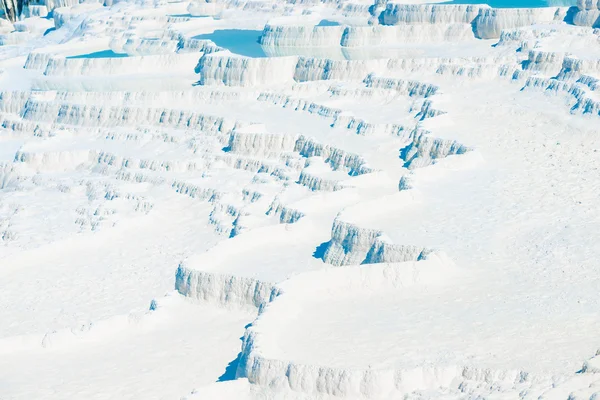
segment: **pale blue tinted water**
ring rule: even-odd
[[[69,59],[95,58],[118,58],[127,57],[128,55],[126,54],[116,53],[111,50],[102,50],[104,51],[100,51],[91,53],[72,56],[66,57]]]
[[[439,4],[486,4],[496,8],[531,8],[555,6],[571,6],[576,4],[576,0],[455,0]]]
[[[212,40],[217,46],[225,48],[232,52],[232,53],[254,58],[266,57],[266,55],[258,41],[262,31],[256,30],[241,30],[230,29],[226,30],[217,30],[212,33],[199,35],[195,36],[194,39]]]
[[[321,20],[317,26],[337,26],[341,25],[339,23],[335,21],[325,20]]]

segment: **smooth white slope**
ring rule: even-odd
[[[3,363],[0,367],[2,394],[10,399],[50,398],[57,399],[85,398],[90,399],[137,399],[141,398],[164,399],[179,398],[195,388],[210,384],[226,373],[226,367],[237,356],[243,326],[253,319],[253,314],[240,311],[227,311],[204,305],[189,304],[183,299],[172,294],[173,298],[159,299],[159,308],[155,311],[128,316],[128,321],[123,324],[115,320],[92,325],[87,332],[67,333],[46,348],[41,347],[2,354]]]
[[[597,141],[599,51],[598,30],[564,25],[566,8],[493,10],[486,6],[389,4],[377,26],[383,5],[366,2],[288,2],[220,0],[215,2],[83,4],[54,10],[54,20],[33,18],[2,29],[0,90],[25,90],[0,94],[0,105],[0,349],[0,398],[251,398],[262,399],[391,398],[497,398],[594,399],[600,382],[596,356],[598,323],[598,216]],[[262,29],[266,24],[286,27],[270,37],[275,44],[336,44],[333,49],[271,47],[265,53],[292,57],[251,59],[235,55],[195,36],[223,29]],[[313,26],[324,18],[351,28],[318,28],[316,34],[297,35],[299,24]],[[64,57],[109,49],[130,57],[74,59]],[[326,43],[319,34],[343,29],[346,37]],[[479,37],[501,37],[500,41],[475,39],[470,23]],[[236,381],[214,383],[222,374]]]

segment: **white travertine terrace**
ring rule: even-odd
[[[542,7],[501,8],[482,4],[435,3],[419,0],[201,0],[13,1],[6,0],[0,30],[0,361],[0,399],[130,398],[241,399],[448,399],[597,400],[600,396],[600,266],[600,178],[600,2],[583,0],[569,6],[555,0]]]

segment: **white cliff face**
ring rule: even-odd
[[[88,150],[83,150],[81,151],[63,151],[38,153],[23,151],[17,151],[15,155],[14,162],[27,164],[31,167],[38,170],[63,171],[71,170],[82,164],[90,164],[96,157],[95,153]]]
[[[294,150],[304,157],[308,158],[317,156],[323,158],[324,161],[331,166],[333,170],[339,170],[346,171],[349,175],[353,176],[365,174],[372,172],[372,169],[368,166],[363,158],[356,154],[349,153],[341,149],[319,143],[313,139],[305,136],[300,136],[296,142]]]
[[[537,77],[529,77],[525,83],[523,89],[538,89],[545,90],[551,92],[558,93],[564,91],[580,94],[584,91],[578,91],[576,87],[570,83],[553,79],[541,77]]]
[[[600,59],[589,59],[583,60],[576,57],[568,56],[564,58],[564,59],[561,71],[560,70],[559,78],[563,79],[576,78],[580,77],[583,74],[595,74],[600,72]]]
[[[208,54],[220,51],[226,50],[215,45],[212,41],[198,39],[188,38],[182,37],[184,38],[179,38],[177,48],[177,53],[188,53],[186,52],[195,53],[201,53]]]
[[[446,74],[468,78],[496,78],[501,74],[508,75],[506,71],[516,69],[515,62],[518,58],[510,56],[511,57],[490,57],[446,58],[442,57],[422,58],[377,59],[373,60],[336,60],[309,58],[301,57],[297,64],[294,75],[294,79],[299,82],[303,82],[323,80],[338,80],[342,79],[353,80],[363,80],[372,73],[377,76],[394,75],[402,72],[409,73],[415,73],[421,71],[428,71],[435,74]]]
[[[588,26],[596,28],[600,28],[600,3],[595,0],[578,0],[577,9],[573,17],[573,24],[581,26]]]
[[[566,14],[566,9],[552,8],[526,9],[493,9],[484,5],[409,5],[389,3],[378,19],[384,25],[419,24],[460,24],[462,28],[457,27],[453,33],[448,32],[444,35],[451,38],[463,36],[467,37],[467,26],[472,25],[472,30],[479,39],[490,39],[500,37],[502,30],[525,26],[543,22],[562,21]],[[463,29],[464,33],[458,33]]]
[[[0,110],[5,113],[19,114],[26,104],[30,96],[30,92],[20,91],[15,92],[0,92]]]
[[[564,59],[564,54],[561,53],[530,50],[528,54],[528,59],[523,64],[523,69],[543,73],[547,75],[557,74],[561,70]]]
[[[76,5],[80,3],[80,1],[78,0],[45,0],[45,4],[47,8],[48,12],[50,12],[58,8],[71,7]]]
[[[385,68],[387,64],[387,60],[355,60],[351,61],[308,58],[301,57],[298,61],[294,74],[294,79],[300,82],[322,80],[347,79],[356,80],[362,79],[370,73]]]
[[[53,19],[55,26],[55,27],[59,28],[66,24],[69,20],[70,20],[75,17],[74,16],[70,11],[70,10],[66,8],[64,9],[57,9],[53,11]]]
[[[600,101],[591,98],[587,98],[582,101],[583,102],[579,102],[574,106],[574,110],[579,111],[583,114],[588,114],[594,116],[600,116]]]
[[[590,373],[592,374],[597,373],[595,374],[600,373],[600,354],[596,354],[596,356],[595,356],[590,359],[585,361],[581,370],[584,373]]]
[[[77,75],[94,76],[128,74],[136,73],[144,65],[151,65],[154,72],[172,72],[185,70],[189,70],[197,60],[198,56],[194,54],[185,54],[179,55],[170,54],[168,55],[158,55],[142,57],[102,58],[79,58],[79,59],[60,57],[50,57],[44,70],[44,75],[49,76],[61,77]]]
[[[265,25],[265,27],[259,39],[259,43],[264,46],[289,47],[318,47],[339,46],[343,34],[345,29],[343,26],[333,26],[329,27],[317,26],[303,26],[273,25]]]
[[[469,148],[455,141],[432,138],[430,135],[422,134],[417,137],[406,147],[402,149],[400,157],[404,162],[404,166],[409,169],[420,168],[430,165],[438,160],[451,155],[459,155],[468,152]]]
[[[369,251],[382,232],[364,229],[336,219],[332,228],[331,239],[323,256],[323,261],[334,266],[361,264],[365,259]]]
[[[379,17],[380,21],[383,25],[422,24],[447,24],[460,23],[469,24],[475,19],[482,9],[489,9],[489,7],[484,5],[441,5],[431,4],[427,5],[413,4],[401,4],[391,2],[387,4],[386,8]]]
[[[44,70],[46,67],[50,58],[52,57],[52,53],[36,52],[31,52],[28,56],[24,66],[25,69]]]
[[[199,83],[205,85],[249,86],[257,85],[274,84],[290,82],[293,77],[294,71],[297,61],[297,57],[267,58],[247,58],[236,56],[228,56],[217,53],[206,55],[201,57],[196,68],[196,72],[200,75]]]
[[[600,9],[592,10],[582,10],[577,12],[573,18],[573,24],[580,26],[589,26],[595,28],[600,28]]]
[[[597,78],[592,76],[586,75],[582,75],[578,80],[577,82],[585,86],[587,86],[590,90],[594,91],[598,91],[600,88],[600,78]]]
[[[496,371],[464,367],[440,367],[418,368],[410,370],[362,370],[334,368],[302,364],[265,358],[260,356],[260,347],[256,343],[257,339],[251,333],[245,335],[243,351],[237,371],[237,378],[247,378],[251,383],[280,390],[290,390],[313,396],[327,395],[345,398],[380,398],[390,396],[402,396],[413,392],[424,391],[439,387],[455,387],[451,384],[458,381],[471,386],[484,386],[486,381],[502,382],[506,385],[526,379],[526,373],[521,371]]]
[[[486,39],[499,38],[503,29],[509,29],[541,23],[557,21],[558,22],[563,20],[565,16],[565,10],[554,8],[541,8],[539,9],[482,9],[473,22],[474,31],[479,38]]]
[[[346,29],[341,41],[341,45],[347,47],[388,46],[409,43],[421,43],[460,42],[472,40],[474,39],[472,28],[469,24],[460,24],[433,24],[403,25],[389,26],[379,25],[367,27],[350,27]]]
[[[102,92],[96,91],[80,92],[58,91],[54,97],[47,100],[55,100],[66,103],[91,104],[100,104],[104,106],[138,106],[144,104],[149,104],[157,107],[175,103],[184,104],[191,104],[199,102],[210,104],[217,104],[224,101],[247,100],[255,96],[251,93],[244,93],[216,90],[180,91],[163,91],[159,92],[141,91],[110,91]]]
[[[188,5],[187,10],[192,16],[199,17],[211,16],[209,17],[217,16],[225,8],[225,4],[218,2],[210,1],[193,1]]]
[[[179,42],[174,40],[154,38],[149,39],[139,38],[129,38],[122,46],[123,52],[131,56],[138,56],[151,55],[175,53],[178,48]]]
[[[296,143],[296,137],[289,135],[258,132],[253,132],[252,126],[242,129],[236,130],[232,133],[227,151],[237,154],[263,158],[273,158],[281,156],[284,152],[292,152]]]
[[[369,75],[364,81],[367,87],[383,89],[391,89],[403,95],[407,95],[411,97],[429,97],[435,95],[439,90],[438,86],[422,82],[402,79],[386,78]]]
[[[597,79],[584,75],[577,80],[571,79],[568,80],[552,79],[537,77],[532,77],[528,78],[522,90],[541,90],[548,94],[559,95],[567,95],[567,103],[572,113],[579,113],[594,116],[600,115],[600,102],[595,97],[593,93],[598,89],[597,83]],[[590,96],[590,89],[592,93]]]
[[[596,0],[578,0],[577,5],[578,9],[583,11],[584,10],[591,10],[600,9],[600,3]]]
[[[432,253],[432,250],[417,246],[396,245],[380,238],[378,238],[369,250],[363,263],[364,264],[393,263],[425,260],[428,254]]]
[[[323,255],[323,262],[336,266],[356,265],[361,264],[396,263],[401,262],[424,260],[432,250],[414,246],[409,246],[394,244],[385,238],[382,231],[373,230],[362,228],[351,223],[336,219],[333,224],[330,240]]]
[[[338,181],[334,179],[329,179],[314,175],[304,170],[300,174],[298,180],[298,184],[304,186],[313,191],[337,191],[343,189],[343,185]]]
[[[296,111],[301,111],[322,116],[322,117],[336,119],[341,114],[342,110],[308,101],[306,99],[294,97],[273,93],[261,93],[258,98],[259,101],[269,102],[284,108],[290,108]]]
[[[216,274],[194,270],[189,270],[180,265],[177,271],[175,285],[176,290],[183,295],[195,300],[199,300],[210,303],[216,303],[223,306],[254,307],[258,309],[263,305],[273,299],[278,295],[278,291],[273,284],[262,282],[256,280]]]
[[[278,197],[272,203],[266,213],[266,215],[279,217],[280,223],[285,224],[290,224],[298,222],[305,215],[302,211],[283,205]]]
[[[278,26],[266,25],[260,38],[261,45],[268,47],[329,47],[334,48],[339,46],[348,47],[390,46],[411,43],[461,42],[475,39],[471,25],[455,23],[456,24],[426,24],[386,26],[382,25],[366,26],[332,26],[328,27],[316,26]]]
[[[196,0],[191,2],[187,9],[188,12],[195,16],[220,16],[225,13],[241,10],[245,12],[263,13],[266,15],[288,17],[292,9],[303,10],[309,10],[313,7],[318,6],[328,8],[337,12],[341,15],[347,17],[364,19],[365,22],[371,14],[371,4],[363,2],[350,2],[335,0],[288,0],[282,3],[258,0],[257,1],[237,0]]]
[[[235,122],[227,121],[222,118],[200,114],[196,112],[160,108],[150,109],[145,109],[138,107],[99,107],[71,104],[59,104],[48,102],[42,102],[28,101],[22,115],[24,120],[43,120],[47,122],[56,122],[61,124],[90,126],[97,127],[134,126],[155,124],[180,128],[199,129],[208,133],[229,132],[235,127]]]

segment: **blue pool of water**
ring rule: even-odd
[[[317,26],[326,26],[324,27],[331,26],[338,26],[341,24],[335,21],[325,20],[321,20]]]
[[[212,33],[197,35],[192,39],[210,40],[220,47],[228,50],[232,53],[247,57],[256,58],[290,56],[294,55],[311,57],[341,59],[355,59],[384,58],[388,56],[414,56],[415,50],[407,49],[401,49],[391,54],[392,50],[387,49],[382,53],[376,49],[370,52],[371,49],[356,49],[352,50],[341,48],[299,47],[262,47],[259,42],[262,31],[258,30],[226,29],[224,30],[217,30]],[[488,4],[493,7],[503,8],[543,7],[554,6],[568,6],[577,0],[454,0],[436,4]],[[90,54],[78,56],[71,58],[118,57],[122,57],[127,55],[116,54],[109,50]],[[319,22],[318,26],[324,27],[339,26],[338,22],[324,19]]]
[[[533,8],[555,6],[571,6],[576,4],[576,0],[454,0],[439,4],[487,4],[495,8]]]
[[[102,50],[104,51],[100,51],[91,53],[72,56],[66,57],[69,59],[73,59],[94,58],[119,58],[126,57],[129,55],[120,53],[116,53],[111,50]]]
[[[217,46],[225,48],[235,54],[238,54],[243,56],[259,58],[267,56],[258,41],[262,31],[256,30],[242,30],[229,29],[225,30],[217,30],[212,33],[199,35],[192,37],[196,39],[212,40]]]

